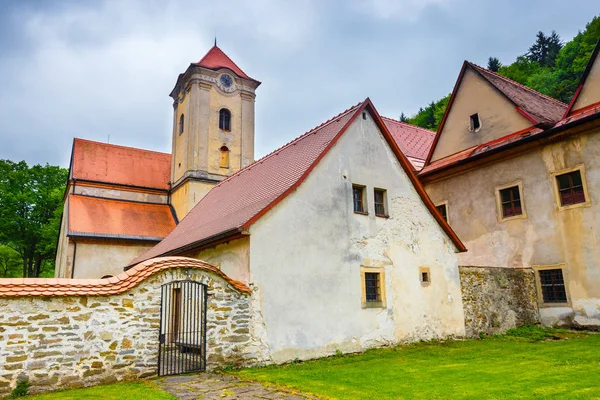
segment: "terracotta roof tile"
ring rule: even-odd
[[[216,267],[199,260],[185,257],[163,257],[149,260],[141,264],[139,269],[131,269],[117,276],[118,281],[107,279],[42,279],[38,278],[16,279],[0,279],[0,297],[29,296],[75,296],[98,295],[113,295],[122,293],[135,286],[148,277],[163,270],[177,268],[198,269],[217,275],[223,279],[236,290],[243,293],[251,293],[250,288],[241,282],[231,279]]]
[[[141,240],[160,240],[175,228],[176,224],[168,204],[149,204],[118,200],[101,198],[70,194],[69,199],[68,222],[68,231],[69,235],[140,239]]]
[[[170,154],[97,142],[75,138],[73,146],[71,173],[71,179],[78,179],[113,184],[165,190],[169,189],[171,158]]]
[[[386,117],[382,117],[383,121],[401,150],[409,159],[415,168],[419,170],[426,158],[435,136],[435,132],[427,129]]]
[[[472,63],[467,63],[478,72],[485,79],[505,95],[523,111],[535,120],[534,124],[547,123],[554,123],[560,120],[566,112],[568,106],[561,102],[518,83],[503,76]]]
[[[327,151],[361,111],[369,107],[385,136],[397,146],[369,99],[343,112],[217,184],[191,211],[166,238],[154,247],[131,262],[132,265],[156,256],[175,254],[183,249],[191,248],[199,243],[221,235],[229,235],[247,230],[250,225],[301,183]],[[434,215],[438,215],[434,207],[417,180],[408,161],[404,158],[401,163],[426,205]],[[446,222],[441,217],[438,221],[459,249],[463,250],[464,246]],[[400,149],[396,155],[401,160],[404,156]]]
[[[198,65],[208,69],[217,70],[221,68],[228,68],[240,77],[252,80],[254,80],[245,73],[218,47],[214,45],[199,62],[195,63],[195,65]]]

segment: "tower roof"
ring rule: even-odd
[[[228,68],[240,77],[256,81],[256,80],[250,77],[245,73],[215,44],[206,54],[200,61],[194,64],[202,67],[210,69],[215,70],[222,68]]]

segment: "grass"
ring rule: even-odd
[[[90,400],[94,399],[111,400],[175,400],[175,397],[157,388],[150,382],[137,381],[139,382],[133,382],[112,384],[79,389],[74,389],[24,397],[21,399],[28,400]]]
[[[293,364],[237,370],[229,372],[243,378],[285,386],[326,398],[345,399],[589,399],[600,399],[600,334],[590,334],[535,327],[525,327],[508,331],[505,335],[486,336],[481,340],[431,342],[370,350],[363,353],[339,356]]]

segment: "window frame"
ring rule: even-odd
[[[388,208],[387,203],[387,190],[385,189],[374,187],[373,192],[374,210],[375,216],[382,218],[389,218]],[[382,193],[382,202],[380,203],[382,207],[383,211],[383,213],[377,213],[377,207],[379,203],[377,201],[377,195],[375,195],[379,192]]]
[[[386,308],[385,273],[384,267],[361,266],[360,270],[361,276],[361,289],[362,293],[361,302],[361,306],[363,309],[374,308]],[[367,301],[366,296],[366,273],[374,273],[378,274],[379,280],[379,301],[376,302],[372,301]]]
[[[231,132],[232,118],[232,114],[230,110],[224,107],[219,110],[219,124],[218,122],[219,129],[225,132]],[[228,115],[228,126],[226,129],[225,124],[225,119],[221,117],[223,116],[222,115],[225,111]]]
[[[444,206],[446,211],[446,219],[445,219],[448,224],[450,223],[449,216],[449,212],[448,201],[446,200],[438,203],[435,203],[434,206],[436,209],[436,210],[442,217],[443,219],[443,214],[440,213],[438,209],[438,207]]]
[[[537,298],[539,307],[545,308],[560,307],[571,307],[571,299],[569,291],[568,282],[569,282],[565,264],[557,264],[553,265],[534,266],[535,278],[537,293]],[[548,270],[561,270],[564,286],[566,301],[564,302],[545,302],[544,300],[540,271],[545,271]]]
[[[420,267],[419,270],[419,278],[421,285],[422,286],[426,287],[431,285],[431,272],[429,267]],[[427,274],[428,280],[424,280],[423,278],[423,274]]]
[[[590,207],[592,204],[589,190],[588,189],[585,171],[585,166],[581,164],[576,165],[576,166],[555,171],[550,174],[554,191],[556,209],[559,211],[563,211],[575,208],[584,207]],[[580,203],[570,204],[566,205],[562,205],[562,202],[560,194],[560,189],[558,181],[558,176],[559,176],[571,173],[576,171],[579,171],[581,178],[583,190],[585,201]]]
[[[367,201],[366,186],[357,184],[352,184],[352,200],[353,210],[355,214],[368,215],[368,206]],[[360,211],[357,211],[355,205],[355,189],[360,189],[361,191],[361,206],[362,206]]]
[[[497,215],[498,222],[503,222],[512,220],[523,219],[527,219],[527,213],[525,203],[524,195],[523,184],[521,180],[517,180],[508,184],[497,186],[495,188]],[[521,208],[521,214],[517,215],[509,216],[505,217],[504,215],[503,204],[501,195],[501,191],[507,189],[513,188],[517,186],[519,193]]]

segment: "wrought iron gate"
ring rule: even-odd
[[[158,363],[158,376],[172,375],[205,370],[206,364],[206,324],[207,302],[207,285],[194,281],[186,280],[184,281],[176,281],[164,284],[161,288],[161,306]]]

